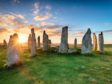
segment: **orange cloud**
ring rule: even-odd
[[[41,21],[46,20],[50,18],[50,16],[46,15],[44,16],[35,16],[34,19],[36,21]]]
[[[26,21],[24,16],[20,14],[15,15],[17,14],[5,14],[3,15],[4,14],[0,15],[0,27],[5,28],[14,28],[23,27],[27,24],[25,23],[23,22]],[[24,20],[23,21],[23,19],[24,19]]]
[[[50,5],[46,5],[44,8],[45,9],[43,13],[39,12],[43,10],[43,6],[42,8],[38,2],[35,3],[34,4],[33,12],[34,18],[34,20],[37,21],[42,21],[47,20],[52,17],[51,11],[49,10],[51,10],[51,6]]]
[[[8,32],[8,29],[4,28],[0,28],[0,33]]]
[[[86,33],[84,32],[78,32],[80,31],[76,32],[73,34],[75,37],[81,37]]]
[[[24,16],[20,14],[16,14],[15,16],[21,19],[25,19],[25,17]]]
[[[54,23],[42,22],[40,24],[41,27],[51,26],[56,25]]]

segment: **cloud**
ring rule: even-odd
[[[105,30],[102,32],[108,32],[106,33],[111,32],[112,32],[112,30]]]
[[[21,19],[25,19],[25,17],[23,15],[19,14],[18,14],[15,16]]]
[[[62,27],[62,25],[59,25],[55,23],[45,22],[41,22],[40,25],[40,27],[50,29],[56,29],[57,28],[58,29]]]
[[[34,3],[33,13],[34,15],[38,15],[40,11],[40,5],[37,1],[36,3]]]
[[[12,29],[4,28],[0,28],[0,36],[1,34],[0,41],[1,39],[1,38],[6,37],[7,37],[7,33],[8,34],[14,33],[14,30]]]
[[[41,31],[42,29],[42,28],[34,25],[30,25],[29,27],[28,25],[28,29],[32,30],[30,29],[34,28],[35,31]]]
[[[34,18],[35,21],[42,21],[50,19],[52,16],[53,15],[48,12],[47,11],[45,15],[36,15]]]
[[[57,30],[53,31],[47,31],[48,35],[51,37],[57,36],[61,36],[61,31],[60,30]]]
[[[44,16],[35,16],[34,19],[36,21],[41,21],[49,19],[50,16],[46,15]]]
[[[41,27],[45,27],[50,25],[50,26],[54,25],[54,23],[46,22],[41,22],[40,25]]]
[[[25,17],[25,16],[21,14],[11,12],[8,14],[10,14],[16,17],[17,18],[23,19],[24,21]]]
[[[48,10],[51,10],[51,6],[50,5],[46,5],[46,7],[44,7]]]
[[[85,33],[86,32],[78,31],[73,34],[75,38],[76,37],[82,37]]]
[[[36,2],[35,1],[33,10],[34,20],[37,21],[42,21],[50,19],[52,17],[51,10],[51,6],[49,5],[47,5],[43,7],[39,4],[41,3]]]
[[[13,13],[9,14],[1,14],[0,17],[0,27],[5,28],[14,28],[23,27],[27,24],[23,22],[27,21],[26,20],[24,16],[20,14],[16,14]]]
[[[60,36],[61,34],[62,26],[58,25],[54,23],[42,22],[40,23],[40,27],[46,31],[50,37],[56,36]]]
[[[112,30],[103,30],[101,31],[96,31],[96,33],[102,32],[107,33],[112,33]]]
[[[4,28],[0,28],[0,33],[3,33],[8,31],[8,29]]]

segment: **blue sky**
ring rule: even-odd
[[[52,30],[53,31],[47,30],[51,32],[57,33],[54,31],[60,31],[62,26],[68,25],[69,26],[69,30],[70,42],[72,41],[72,44],[75,37],[79,39],[79,42],[81,42],[81,39],[85,31],[90,27],[92,31],[93,32],[100,33],[100,31],[104,31],[105,43],[112,43],[112,37],[111,39],[112,33],[112,1],[110,0],[0,0],[0,16],[10,15],[16,17],[16,20],[14,17],[14,21],[17,21],[16,26],[18,22],[19,27],[21,24],[23,28],[23,26],[31,25],[31,24],[42,28],[46,28],[46,26],[54,28],[54,30],[50,28],[47,28]],[[7,24],[5,26],[1,24],[0,27],[3,30],[4,27],[15,29],[17,28],[19,31],[18,25],[16,28],[15,25],[10,24],[7,22],[10,27],[6,26]],[[49,37],[53,40],[56,37],[60,40],[60,37],[55,36],[53,36]],[[11,17],[11,22],[13,22],[12,18]],[[2,22],[3,24],[3,21]]]

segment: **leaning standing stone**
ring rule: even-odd
[[[43,51],[48,51],[49,46],[48,43],[48,36],[44,30],[43,35]]]
[[[7,50],[7,56],[8,60],[7,58],[7,63],[8,67],[10,67],[14,65],[17,65],[21,63],[20,54],[20,47],[18,35],[16,33],[11,36],[10,37]]]
[[[97,51],[97,37],[95,33],[93,33],[93,50],[96,51]]]
[[[75,38],[74,43],[74,48],[77,48],[77,38]]]
[[[34,29],[32,27],[31,32],[31,55],[32,57],[36,55],[36,41]]]
[[[40,48],[40,36],[39,35],[37,39],[38,39],[37,49],[38,48]]]
[[[59,53],[67,53],[68,51],[68,26],[66,26],[62,28],[61,41],[59,48]]]
[[[88,29],[84,36],[82,40],[82,44],[81,53],[83,54],[87,54],[92,52],[92,42],[91,35],[91,31],[92,30]]]
[[[103,33],[102,31],[100,35],[99,33],[99,50],[102,54],[104,51],[104,40]]]

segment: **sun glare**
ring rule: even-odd
[[[25,36],[24,35],[20,35],[19,38],[19,42],[21,43],[25,43],[27,41]]]

